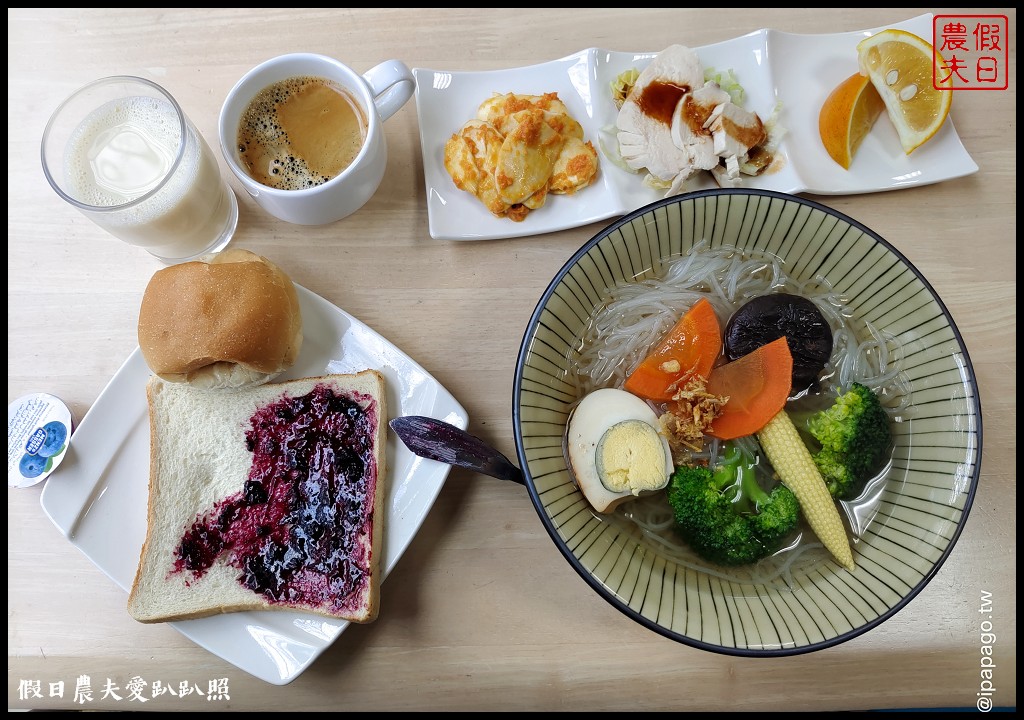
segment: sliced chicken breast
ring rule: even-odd
[[[715,153],[722,157],[732,157],[743,158],[754,147],[765,142],[767,135],[763,124],[758,116],[730,102],[718,106],[707,121],[707,126],[713,135]]]
[[[699,59],[694,51],[682,45],[673,45],[658,54],[640,74],[618,113],[616,121],[620,155],[629,167],[636,170],[644,169],[661,182],[672,182],[681,172],[690,173],[690,154],[687,148],[677,146],[672,137],[673,118],[683,97],[694,89],[704,86],[703,70]]]

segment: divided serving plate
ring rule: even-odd
[[[145,388],[151,373],[138,347],[120,368],[75,431],[73,445],[60,473],[49,479],[41,495],[41,504],[48,517],[75,546],[127,593],[132,584],[146,533],[149,465],[149,422]],[[453,396],[418,364],[369,327],[316,294],[297,285],[304,326],[304,343],[295,365],[280,380],[374,369],[385,375],[389,416],[428,415],[465,429],[469,415]],[[307,613],[280,611],[230,613],[196,620],[169,623],[184,635],[233,665],[272,684],[285,684],[297,678],[345,629],[350,623]],[[412,540],[440,492],[451,467],[417,457],[389,432],[387,444],[387,487],[383,571],[386,579]]]
[[[413,68],[425,180],[430,235],[437,240],[476,240],[521,237],[577,227],[624,214],[661,198],[665,192],[644,186],[643,177],[613,163],[605,150],[618,148],[614,130],[617,110],[611,98],[610,84],[623,70],[644,68],[658,52],[620,52],[592,47],[561,59],[527,67],[488,72],[459,72]],[[830,195],[876,192],[937,183],[975,173],[979,169],[962,144],[950,119],[928,143],[906,157],[888,117],[880,118],[860,148],[849,171],[831,160],[820,140],[817,124],[821,104],[836,85],[858,70],[856,46],[860,40],[890,26],[932,39],[932,13],[888,26],[846,33],[803,35],[764,29],[724,42],[695,48],[706,70],[733,71],[745,92],[744,107],[766,120],[780,102],[779,124],[787,131],[778,150],[782,161],[760,177],[743,176],[742,187],[782,192]],[[539,94],[556,92],[599,152],[600,168],[595,184],[570,196],[549,196],[545,205],[519,222],[491,215],[476,197],[455,187],[443,164],[445,142],[474,116],[480,103],[496,93]],[[687,191],[717,187],[707,172],[690,179]]]

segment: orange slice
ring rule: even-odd
[[[952,101],[952,74],[948,70],[945,61],[929,42],[912,33],[895,29],[887,29],[862,40],[857,47],[860,72],[869,78],[881,97],[899,136],[904,151],[908,155],[934,136],[946,120]]]
[[[829,155],[845,169],[849,169],[856,151],[886,106],[868,76],[856,73],[842,82],[832,91],[823,104],[819,116],[819,130],[822,142]]]

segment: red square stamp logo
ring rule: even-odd
[[[1008,88],[1008,18],[1004,15],[936,15],[933,19],[933,49],[942,59],[936,58],[933,81],[933,85],[938,89],[948,89],[939,85],[945,85],[952,81],[952,90],[1004,90]]]

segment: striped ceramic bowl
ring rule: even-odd
[[[544,292],[526,330],[516,368],[513,415],[517,452],[530,495],[548,533],[576,572],[598,593],[627,616],[665,636],[696,647],[734,655],[789,655],[820,649],[848,640],[887,620],[921,591],[951,552],[969,512],[979,477],[982,425],[977,387],[969,356],[950,314],[924,277],[892,245],[861,224],[821,204],[793,196],[757,190],[712,190],[664,199],[629,214],[592,238],[565,264]],[[651,542],[637,528],[593,511],[568,474],[561,444],[570,409],[579,397],[566,371],[587,321],[614,284],[656,276],[666,261],[689,252],[696,245],[778,255],[788,275],[799,281],[820,276],[845,298],[855,314],[901,342],[906,351],[902,370],[911,390],[911,406],[905,421],[895,424],[895,451],[866,528],[854,544],[855,572],[824,559],[802,572],[769,582],[680,561]]]

